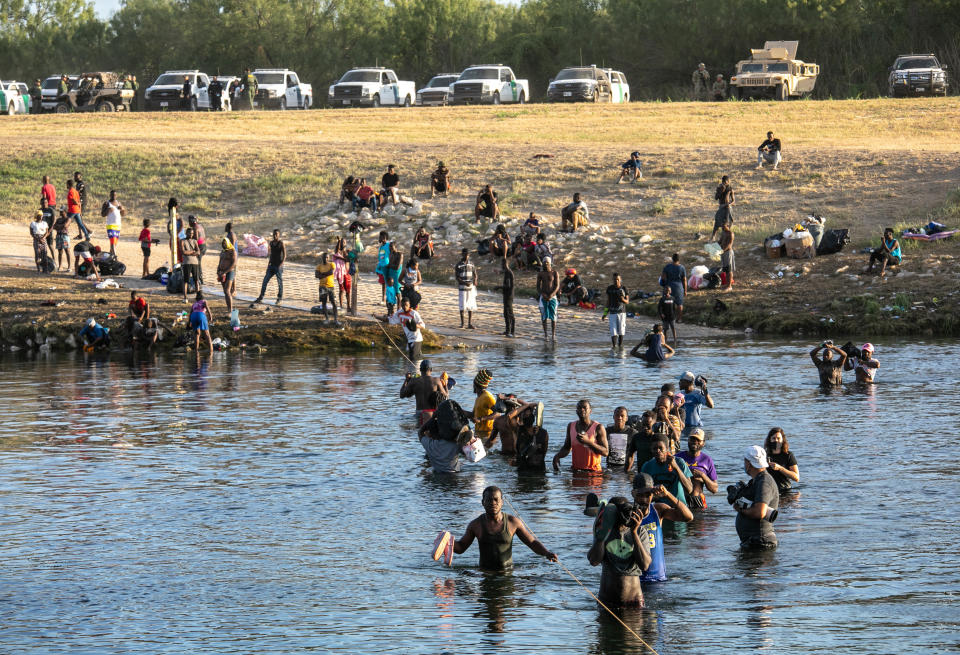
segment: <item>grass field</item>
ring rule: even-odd
[[[934,218],[956,226],[960,220],[960,100],[946,99],[693,103],[633,103],[627,106],[545,105],[216,114],[154,114],[9,117],[0,121],[0,133],[6,146],[0,169],[0,220],[28,222],[43,174],[50,174],[60,191],[71,172],[82,169],[97,207],[110,188],[117,188],[129,211],[124,230],[135,231],[141,218],[162,219],[167,197],[177,196],[185,212],[198,214],[213,225],[232,219],[241,231],[267,232],[275,225],[289,231],[293,256],[307,258],[329,246],[330,233],[295,229],[336,196],[340,181],[349,173],[377,180],[389,162],[397,165],[406,192],[424,201],[428,175],[439,158],[454,172],[455,195],[423,205],[441,216],[471,213],[474,194],[482,184],[493,183],[510,215],[536,211],[558,225],[559,208],[578,190],[589,204],[594,227],[607,226],[606,241],[584,236],[556,243],[559,265],[577,267],[593,287],[603,288],[613,266],[621,270],[630,289],[656,290],[656,275],[671,252],[680,252],[689,268],[700,256],[714,214],[713,190],[721,174],[729,174],[738,197],[734,210],[738,257],[737,290],[722,297],[731,309],[724,316],[712,314],[713,301],[704,293],[691,300],[688,315],[709,322],[777,331],[804,329],[818,323],[850,330],[872,304],[849,300],[850,312],[828,306],[846,297],[875,296],[878,309],[891,304],[898,293],[939,299],[930,316],[940,316],[954,301],[929,286],[947,279],[952,290],[958,287],[954,266],[959,249],[951,242],[909,245],[903,274],[886,282],[848,277],[866,258],[851,252],[877,240],[884,226],[918,225]],[[847,253],[806,262],[765,260],[757,247],[764,237],[794,224],[811,211],[826,216],[828,228],[848,227],[854,240]],[[783,141],[784,162],[778,171],[754,171],[756,148],[769,128]],[[645,178],[637,185],[614,185],[619,163],[635,148],[643,154]],[[444,281],[459,244],[448,244],[426,272],[430,278]],[[786,279],[770,279],[777,264],[792,266]],[[489,282],[495,277],[493,263],[481,262],[481,275]],[[626,238],[636,243],[645,235],[653,239],[647,246],[623,245]],[[901,332],[879,311],[876,323]],[[87,219],[102,232],[102,218]],[[826,311],[833,322],[819,320]]]

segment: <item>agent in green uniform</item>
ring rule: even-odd
[[[469,524],[463,537],[453,543],[454,552],[458,554],[465,552],[476,538],[479,549],[479,567],[486,570],[503,571],[512,565],[512,542],[515,535],[536,554],[543,556],[553,562],[557,562],[557,556],[548,550],[536,539],[519,518],[502,512],[503,499],[501,490],[494,485],[483,490],[482,502],[485,512]]]
[[[29,93],[30,101],[30,114],[40,114],[42,111],[42,91],[41,82],[38,78],[31,88]]]
[[[258,82],[255,76],[251,72],[248,67],[245,71],[244,86],[248,103],[250,110],[254,109],[254,100],[258,90]]]
[[[62,75],[60,82],[58,86],[58,97],[63,96],[69,93],[69,84],[68,79],[66,75]]]

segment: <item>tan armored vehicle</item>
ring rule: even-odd
[[[731,91],[737,99],[756,98],[772,98],[778,100],[804,97],[813,92],[819,70],[819,65],[795,59],[799,41],[767,41],[762,49],[751,49],[751,58],[737,63],[735,75],[730,78]]]

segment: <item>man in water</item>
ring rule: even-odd
[[[843,368],[848,358],[847,354],[841,349],[834,346],[832,341],[825,341],[810,351],[810,356],[813,362],[818,369],[821,387],[828,388],[842,385]],[[833,353],[838,355],[837,359],[833,359]],[[817,355],[822,350],[822,356]]]
[[[705,489],[712,494],[718,491],[717,475],[712,457],[703,452],[704,438],[704,431],[697,426],[689,431],[687,449],[676,454],[687,463],[691,472],[692,490],[689,496],[689,506],[695,509],[706,509]]]
[[[640,577],[640,583],[657,582],[666,580],[662,530],[662,521],[667,520],[680,523],[693,521],[693,514],[685,504],[674,496],[662,485],[656,485],[650,475],[640,472],[635,475],[632,484],[632,492],[635,510],[640,514],[641,520],[638,532],[645,541],[651,557],[651,563]]]
[[[494,422],[497,416],[494,412],[494,407],[496,403],[496,399],[487,389],[493,375],[488,369],[481,369],[474,378],[473,389],[477,397],[470,417],[475,423],[476,437],[485,443],[490,440]]]
[[[431,467],[435,473],[455,473],[460,471],[460,457],[462,453],[462,446],[474,439],[472,432],[468,426],[463,426],[459,433],[442,433],[440,424],[435,416],[431,416],[418,430],[418,438],[430,462]]]
[[[446,397],[448,393],[447,382],[442,378],[432,376],[432,365],[429,359],[423,359],[420,364],[420,375],[415,377],[412,373],[407,374],[399,393],[400,398],[407,398],[412,396],[415,398],[418,426],[423,426],[433,415],[438,405],[434,401],[439,396]]]
[[[520,426],[517,433],[516,456],[516,465],[519,470],[538,471],[545,471],[545,460],[548,450],[549,437],[547,431],[538,425],[537,420],[538,407],[534,405],[520,413]]]
[[[551,322],[551,340],[556,343],[556,319],[558,303],[557,295],[560,285],[559,274],[553,269],[551,261],[545,261],[542,270],[537,274],[536,287],[539,297],[539,305],[544,335],[544,339],[547,340],[547,320]]]
[[[620,496],[611,499],[604,512],[616,511],[615,526],[602,538],[595,537],[592,546],[588,552],[588,560],[593,567],[602,564],[601,578],[598,598],[604,605],[618,607],[643,607],[644,603],[641,585],[641,575],[650,567],[652,560],[646,535],[638,533],[643,517],[627,498]]]
[[[687,497],[693,490],[690,470],[686,462],[677,456],[671,454],[668,436],[657,434],[651,443],[651,452],[653,457],[641,465],[640,472],[649,474],[656,483],[663,486],[682,503],[686,504]]]
[[[553,562],[558,561],[556,555],[547,549],[537,540],[520,519],[502,511],[503,501],[501,490],[495,486],[489,486],[483,490],[482,502],[485,512],[468,524],[465,534],[453,543],[453,551],[457,554],[463,554],[476,539],[478,543],[479,553],[479,567],[486,570],[503,571],[512,565],[512,542],[515,535],[535,553],[544,557]]]
[[[535,413],[538,405],[517,400],[513,407],[504,413],[497,416],[493,423],[493,430],[489,439],[483,446],[489,451],[499,437],[501,441],[501,452],[505,455],[515,455],[519,428],[521,424],[521,416],[525,413],[529,414],[528,410],[533,409]]]
[[[555,471],[560,471],[559,462],[572,452],[572,470],[579,471],[602,472],[601,458],[608,455],[609,451],[605,426],[591,419],[591,403],[585,399],[581,399],[577,405],[578,420],[568,424],[564,443],[553,459],[553,467]]]
[[[608,444],[607,467],[624,466],[628,445],[636,431],[632,426],[627,425],[628,413],[626,407],[621,406],[614,409],[613,423],[606,427]]]
[[[879,361],[873,357],[874,347],[871,343],[865,343],[859,350],[859,355],[854,359],[848,358],[844,365],[844,370],[854,370],[857,383],[868,384],[873,383],[876,372],[880,365]]]
[[[613,273],[613,283],[606,290],[608,315],[612,347],[616,348],[621,347],[626,328],[626,304],[628,300],[628,291],[622,284],[622,279],[619,273]]]
[[[741,540],[741,548],[747,550],[759,550],[777,548],[778,542],[773,526],[779,504],[779,493],[777,484],[767,470],[768,463],[765,451],[759,446],[754,445],[749,447],[744,456],[744,469],[751,479],[740,493],[740,497],[732,504],[737,513],[736,524],[737,533]]]
[[[707,380],[702,376],[695,376],[691,371],[685,371],[679,381],[680,390],[684,396],[683,410],[685,411],[684,432],[686,437],[694,428],[702,428],[703,424],[701,416],[701,411],[704,406],[710,409],[714,409],[714,403],[707,388]]]
[[[653,412],[648,410],[643,412],[639,425],[634,430],[633,434],[628,438],[624,466],[624,471],[628,472],[632,469],[635,457],[638,459],[637,466],[638,470],[645,462],[651,452],[650,447],[654,437],[653,428],[655,421],[655,416]]]

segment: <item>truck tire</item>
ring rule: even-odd
[[[189,111],[194,112],[198,111],[198,103],[196,98],[195,97],[190,99]]]
[[[525,92],[521,90],[518,101],[518,103],[522,105],[525,104],[526,100],[525,96]]]
[[[403,107],[407,107],[408,108],[412,106],[412,103],[410,95],[407,95],[404,100],[403,105]]]
[[[380,98],[379,94],[375,94],[372,100],[372,107],[377,108],[381,106]]]
[[[785,84],[777,84],[775,91],[775,99],[778,101],[786,101],[788,98],[787,88]]]
[[[286,99],[285,97],[281,97],[278,107],[279,111],[285,111],[287,108],[287,104]]]
[[[595,104],[599,103],[600,97],[599,91],[598,89],[594,89],[592,97],[592,102]]]
[[[56,105],[54,109],[54,113],[61,114],[66,114],[70,112],[70,108],[68,104],[60,102]]]
[[[735,96],[737,100],[743,100],[743,92],[742,88],[738,87],[737,87],[735,92]]]
[[[306,110],[310,107],[311,103],[311,99],[308,95],[303,98],[303,103],[301,107],[302,110]]]
[[[501,101],[499,92],[494,92],[492,99],[492,104],[495,105],[500,105]]]
[[[7,110],[6,112],[8,116],[13,116],[15,113],[15,109],[12,101],[7,103]]]
[[[105,100],[100,102],[96,106],[96,111],[104,113],[112,113],[116,110],[112,102]]]

